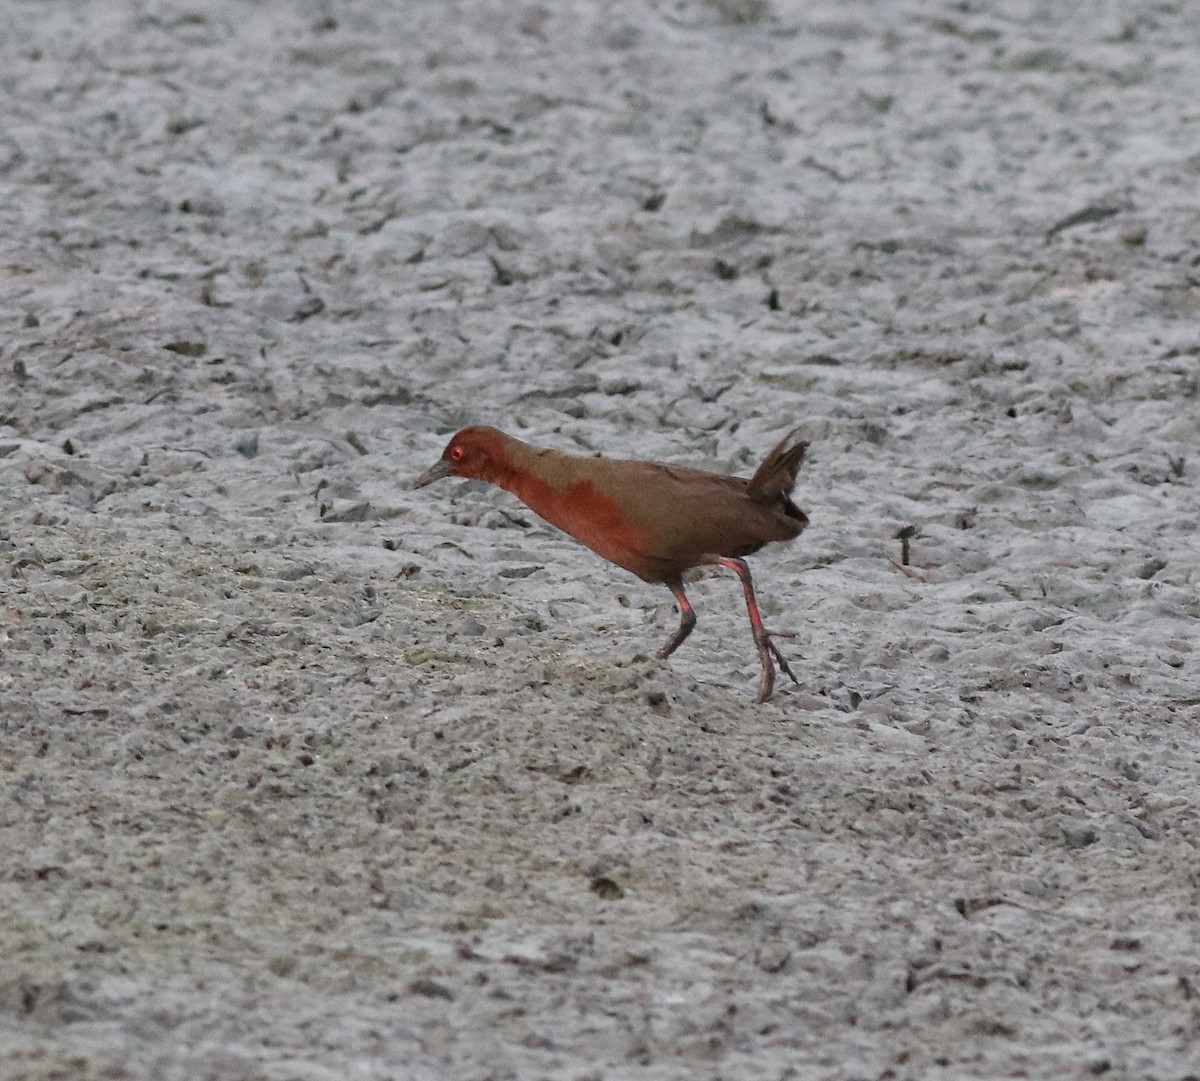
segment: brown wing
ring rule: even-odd
[[[683,572],[716,556],[737,557],[749,555],[771,541],[791,541],[801,532],[808,519],[783,496],[776,495],[774,499],[753,498],[748,480],[678,466],[641,462],[613,462],[613,475],[600,481],[608,492],[614,491],[613,482],[621,482],[615,497],[623,516],[643,524],[646,539],[639,566],[625,565],[647,581],[677,582]]]

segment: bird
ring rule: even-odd
[[[695,628],[697,617],[684,589],[684,572],[711,564],[730,570],[740,578],[761,670],[757,702],[766,702],[773,692],[776,675],[773,659],[794,682],[799,683],[771,636],[793,637],[793,633],[765,630],[746,558],[770,542],[791,542],[808,526],[808,516],[790,499],[808,444],[791,431],[778,442],[749,479],[651,461],[578,456],[529,444],[489,426],[469,426],[457,432],[446,445],[440,459],[413,481],[414,490],[450,476],[487,481],[511,492],[538,515],[602,557],[648,583],[665,585],[672,592],[680,611],[680,627],[657,655],[665,660],[679,648]]]

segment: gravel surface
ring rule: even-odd
[[[1200,684],[1195,630],[1200,609],[1200,7],[1194,4],[772,0],[200,3],[6,0],[0,58],[0,1078],[188,1081],[1127,1078],[1176,1081],[1200,1076]],[[453,429],[482,422],[559,449],[678,461],[745,475],[795,425],[813,444],[796,492],[810,530],[752,560],[764,610],[800,679],[756,707],[757,664],[736,579],[715,573],[690,588],[700,626],[667,664],[652,658],[677,624],[669,593],[605,564],[494,488],[459,480],[410,491]]]

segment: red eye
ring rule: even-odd
[[[464,449],[460,446],[453,446],[450,451],[450,458],[454,461],[460,461],[464,456]]]

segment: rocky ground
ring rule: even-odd
[[[1200,1075],[1200,694],[1196,647],[1200,446],[1200,9],[1190,4],[887,3],[718,0],[651,3],[12,2],[0,40],[0,959],[0,1077],[248,1081],[483,1078],[1194,1078]],[[756,707],[757,667],[736,580],[714,574],[691,588],[700,627],[666,665],[652,657],[676,625],[669,595],[603,563],[496,490],[465,481],[409,490],[455,428],[479,421],[561,449],[676,460],[743,474],[792,425],[813,442],[795,497],[813,519],[802,539],[753,560],[763,604],[801,681]],[[915,528],[906,568],[896,532]]]

